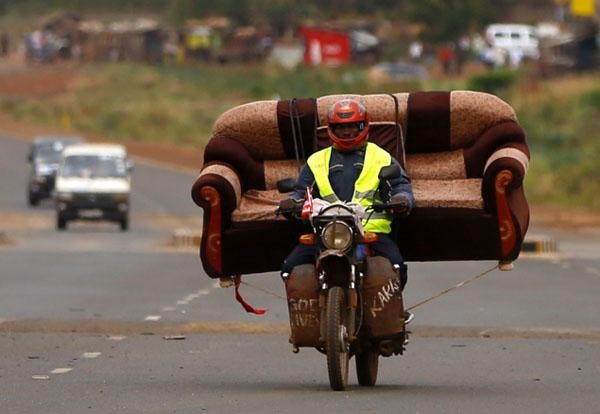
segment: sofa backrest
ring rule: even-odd
[[[354,98],[362,101],[367,108],[372,124],[370,140],[382,146],[402,163],[402,144],[406,150],[406,165],[409,175],[417,179],[438,179],[481,178],[486,160],[495,150],[509,143],[512,147],[522,145],[521,151],[529,155],[524,136],[512,107],[494,95],[471,91],[454,91],[359,95],[329,95],[316,98],[286,100],[257,101],[235,107],[221,115],[214,124],[213,135],[205,150],[205,163],[224,163],[233,165],[238,172],[244,189],[272,189],[278,179],[295,174],[305,159],[313,152],[330,144],[325,129],[327,111],[334,102],[343,98]]]

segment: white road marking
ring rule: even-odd
[[[101,355],[101,352],[84,352],[81,356],[81,358],[92,359],[96,358]]]
[[[32,379],[35,380],[49,380],[50,377],[47,375],[32,375]]]
[[[598,275],[599,273],[600,275],[600,271],[598,269],[591,267],[586,267],[586,272]]]
[[[50,374],[62,374],[70,372],[73,368],[57,368],[51,371],[50,370]]]
[[[172,306],[166,306],[162,308],[162,311],[165,312],[175,311],[176,309],[176,307]]]
[[[162,317],[159,315],[149,315],[143,320],[148,321],[159,321]]]
[[[112,336],[109,336],[107,339],[109,340],[120,341],[126,338],[126,336],[123,336],[116,335]]]
[[[197,295],[200,296],[208,295],[211,292],[207,289],[202,289],[197,292]]]
[[[178,300],[177,303],[177,305],[188,305],[189,303],[189,301],[183,300]]]

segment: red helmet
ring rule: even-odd
[[[367,139],[369,130],[369,121],[368,114],[364,105],[358,101],[353,99],[342,99],[331,106],[328,113],[328,134],[336,149],[345,150],[352,150],[361,147]]]

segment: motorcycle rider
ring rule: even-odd
[[[385,150],[373,143],[368,142],[369,130],[369,117],[365,106],[359,101],[352,99],[343,99],[334,103],[329,110],[327,118],[328,124],[327,130],[332,146],[316,152],[310,156],[301,170],[295,185],[295,190],[290,193],[288,198],[280,202],[281,212],[290,212],[302,205],[306,188],[312,187],[312,197],[323,199],[330,202],[341,201],[347,202],[358,201],[365,207],[373,204],[373,194],[384,184],[377,179],[381,167],[396,164],[400,169],[401,173],[400,177],[389,180],[391,197],[389,201],[395,205],[394,212],[403,215],[409,214],[414,205],[414,198],[410,180],[397,161]],[[384,212],[373,216],[365,225],[365,231],[378,233],[378,240],[370,245],[374,255],[380,255],[389,259],[400,278],[403,289],[407,279],[406,266],[396,243],[390,235],[392,228],[392,213]],[[282,266],[282,277],[290,273],[296,265],[316,262],[316,246],[298,244],[285,260]]]

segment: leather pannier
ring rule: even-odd
[[[398,273],[394,272],[390,261],[383,257],[377,256],[367,258],[367,273],[363,281],[363,311],[364,313],[363,328],[369,336],[381,338],[393,337],[403,332],[404,328],[404,311],[401,284]]]
[[[319,292],[317,276],[315,270],[315,266],[311,264],[303,264],[295,267],[285,282],[287,297],[291,332],[290,341],[294,346],[301,347],[316,347],[320,346],[319,338],[320,336],[320,325]]]

